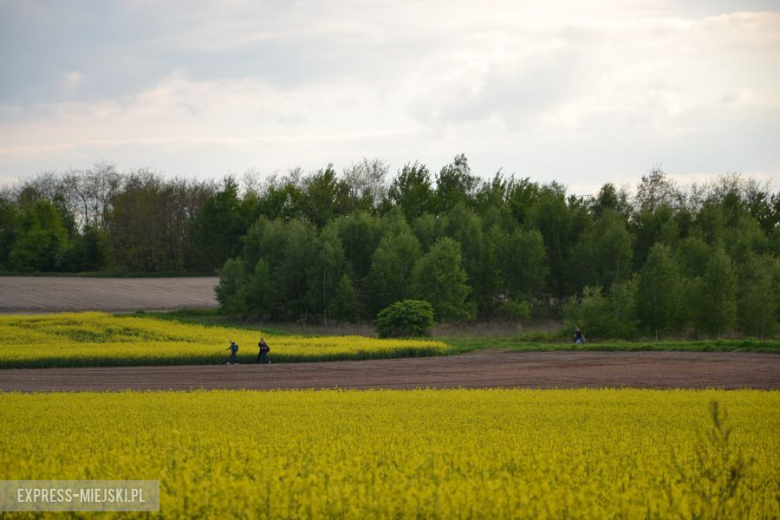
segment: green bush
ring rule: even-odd
[[[431,336],[434,324],[434,312],[430,302],[419,300],[405,300],[394,303],[380,312],[375,322],[377,334],[381,338]]]

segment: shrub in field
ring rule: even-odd
[[[433,318],[434,314],[432,306],[428,302],[420,300],[404,300],[395,303],[381,311],[376,321],[376,331],[380,338],[428,336],[432,334],[434,322]]]

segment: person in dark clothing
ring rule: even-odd
[[[270,360],[267,358],[267,354],[270,352],[270,348],[262,337],[259,343],[258,342],[259,352],[257,360],[257,363],[266,364],[270,364]]]
[[[584,335],[581,330],[577,325],[575,328],[574,343],[577,344],[583,344],[585,341]]]
[[[229,358],[226,364],[239,364],[237,358],[237,354],[239,347],[235,342],[231,340],[230,345],[226,350],[229,350],[231,353]]]

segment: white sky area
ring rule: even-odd
[[[0,0],[0,185],[43,171],[84,169],[101,160],[113,161],[122,170],[147,166],[171,176],[217,178],[254,168],[263,173],[283,173],[297,165],[310,172],[332,163],[338,171],[363,157],[385,159],[393,176],[406,162],[420,161],[436,172],[458,153],[466,153],[474,173],[490,178],[497,170],[542,182],[558,180],[576,194],[594,194],[605,181],[632,187],[656,164],[684,184],[733,171],[778,185],[780,178],[780,1],[753,0],[427,1],[205,1],[70,1]]]

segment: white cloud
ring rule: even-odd
[[[720,12],[714,3],[701,3],[688,12],[676,2],[598,0],[593,2],[418,2],[371,3],[344,0],[336,2],[234,2],[215,8],[212,3],[169,3],[153,11],[148,3],[120,3],[115,18],[136,29],[138,34],[120,34],[106,51],[73,56],[74,65],[56,74],[62,93],[30,101],[0,96],[0,175],[22,174],[110,158],[126,166],[149,165],[177,174],[219,175],[256,166],[263,171],[283,170],[299,164],[311,169],[332,162],[342,165],[362,156],[382,156],[398,167],[408,160],[422,160],[435,169],[464,151],[477,172],[489,175],[498,169],[576,185],[578,190],[605,182],[630,182],[658,161],[680,174],[737,170],[780,174],[780,160],[770,142],[780,142],[780,67],[780,12]]]

